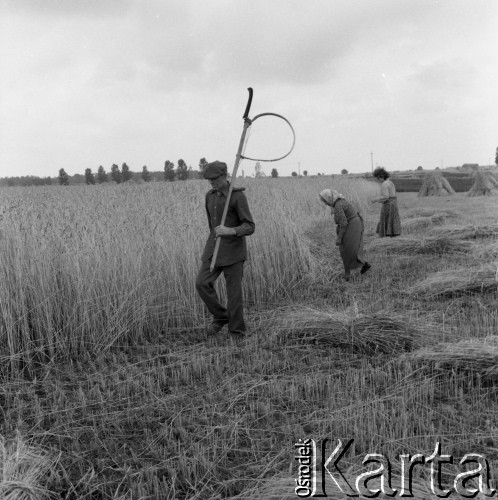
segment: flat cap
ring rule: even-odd
[[[227,175],[227,167],[226,163],[218,161],[213,162],[209,163],[205,166],[203,173],[205,179],[214,179],[222,175]]]

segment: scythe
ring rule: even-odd
[[[269,112],[260,114],[251,119],[249,117],[249,112],[251,107],[253,95],[253,88],[248,88],[249,95],[245,110],[243,117],[244,122],[243,129],[239,143],[234,166],[231,177],[231,180],[228,193],[221,220],[220,225],[224,226],[233,189],[239,164],[241,159],[247,159],[255,161],[271,162],[280,160],[288,156],[294,148],[295,142],[295,133],[293,128],[289,121],[284,117],[278,114]],[[274,159],[258,159],[246,157],[242,155],[246,139],[246,135],[249,128],[255,120],[264,116],[274,116],[283,119],[289,126],[293,135],[293,140],[291,148],[285,155]],[[210,267],[211,273],[215,266],[217,257],[219,250],[221,237],[217,237]]]

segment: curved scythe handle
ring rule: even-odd
[[[244,146],[245,138],[247,131],[251,124],[251,121],[248,117],[252,101],[253,93],[253,89],[248,87],[249,95],[245,110],[243,117],[244,121],[243,130],[240,140],[233,171],[229,189],[227,195],[227,199],[224,207],[220,224],[222,227],[225,223],[229,204],[237,173],[239,163],[242,156],[241,154]],[[214,269],[219,251],[221,237],[216,237],[214,250],[210,266],[211,273]]]
[[[248,119],[248,117],[252,101],[253,95],[253,90],[250,86],[248,89],[249,95],[248,100],[245,111],[243,117],[244,120]]]

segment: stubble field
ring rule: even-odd
[[[396,475],[400,453],[432,455],[436,441],[457,460],[444,468],[443,480],[450,484],[465,453],[482,453],[493,464],[498,458],[497,395],[493,367],[497,359],[490,336],[498,334],[498,284],[491,273],[498,259],[497,197],[469,198],[463,193],[441,198],[419,198],[413,193],[400,193],[399,203],[407,244],[396,249],[381,248],[374,232],[381,206],[367,203],[378,194],[378,185],[363,180],[320,178],[243,180],[257,230],[248,240],[250,258],[246,265],[244,285],[250,334],[241,344],[234,344],[224,335],[206,340],[203,327],[210,322],[193,284],[207,233],[204,197],[208,183],[196,181],[139,185],[6,189],[1,192],[3,238],[0,242],[0,432],[3,451],[0,455],[0,493],[19,494],[21,485],[26,498],[105,499],[293,499],[297,471],[294,444],[300,438],[355,440],[342,464],[349,474],[356,475],[367,452],[388,455]],[[341,267],[330,210],[318,201],[318,193],[327,186],[340,190],[359,207],[365,219],[367,257],[372,266],[371,272],[348,283],[340,282]],[[473,339],[478,347],[488,337],[489,349],[479,357],[462,341]],[[430,480],[430,467],[417,467],[416,480],[422,489]],[[443,348],[454,354],[450,361]]]

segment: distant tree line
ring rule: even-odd
[[[100,165],[95,175],[90,168],[85,169],[84,182],[88,185],[102,184],[108,182],[113,182],[117,184],[125,183],[130,181],[139,182],[164,181],[186,180],[203,177],[201,174],[203,166],[208,163],[203,157],[199,162],[200,171],[195,171],[190,167],[186,163],[182,158],[178,160],[176,168],[173,162],[166,160],[162,172],[150,172],[145,164],[140,173],[132,172],[126,163],[122,163],[121,170],[117,164],[113,164],[109,173],[107,173],[102,165]],[[59,172],[58,183],[61,185],[67,185],[67,175],[63,168]]]
[[[94,173],[91,168],[86,168],[83,174],[77,174],[69,175],[63,167],[59,171],[57,177],[39,177],[35,176],[9,177],[0,178],[0,186],[28,186],[51,185],[95,185],[109,183],[119,184],[129,182],[141,183],[182,181],[192,179],[203,179],[203,172],[209,161],[205,158],[201,158],[196,171],[183,160],[179,159],[176,164],[169,160],[165,161],[162,171],[150,171],[145,164],[141,171],[133,172],[125,161],[119,168],[118,164],[113,164],[108,172],[101,164]],[[255,168],[255,177],[264,176],[258,162]],[[271,178],[279,178],[279,173],[275,167],[271,169]],[[308,171],[304,170],[300,176],[296,172],[292,172],[292,177],[304,177],[308,176]],[[347,170],[343,169],[341,173],[346,174]],[[326,174],[318,173],[318,176]]]
[[[7,186],[11,187],[18,186],[36,186],[56,184],[57,180],[50,177],[24,176],[19,176],[15,177],[10,177],[0,178],[0,186]]]
[[[131,181],[139,183],[144,182],[174,181],[203,178],[203,170],[208,162],[204,157],[199,162],[199,170],[194,170],[182,159],[178,160],[176,166],[173,162],[166,160],[162,171],[157,171],[151,172],[145,164],[140,172],[133,172],[129,167],[125,161],[120,167],[114,163],[108,173],[101,164],[95,173],[89,167],[85,170],[84,175],[80,174],[68,175],[64,168],[60,169],[57,177],[40,177],[34,176],[8,177],[0,178],[0,186],[22,186],[59,185],[80,184],[93,185],[111,182],[119,184]]]

